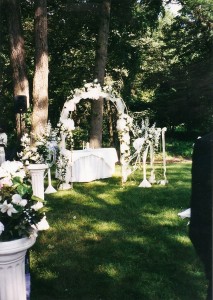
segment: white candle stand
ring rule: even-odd
[[[165,133],[167,129],[165,126],[162,130],[162,144],[163,160],[163,173],[164,179],[159,181],[159,184],[164,185],[166,185],[168,182],[166,175],[166,158],[165,143]]]
[[[45,194],[48,194],[57,192],[57,190],[52,186],[51,177],[51,171],[49,166],[47,174],[48,176],[48,186],[45,191]]]
[[[148,150],[150,146],[149,144],[143,153],[143,180],[140,184],[139,187],[142,187],[147,188],[151,187],[151,185],[149,181],[147,180],[146,175],[146,162],[147,158]]]
[[[150,175],[149,182],[152,184],[156,183],[155,175],[154,160],[154,149],[152,144],[150,144],[150,166],[151,170]]]

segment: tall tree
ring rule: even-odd
[[[45,127],[47,123],[48,117],[48,54],[47,31],[47,0],[36,0],[35,3],[35,18],[34,22],[35,40],[35,72],[33,82],[33,101],[32,124],[31,132],[32,136],[32,141],[34,141],[35,137],[43,135]]]
[[[110,11],[111,5],[111,0],[103,0],[100,16],[100,21],[98,37],[96,54],[95,63],[95,78],[97,78],[99,83],[102,85],[104,84],[105,70],[107,59],[108,38],[109,34]],[[102,141],[102,133],[103,111],[103,99],[99,97],[99,100],[92,102],[91,128],[90,135],[90,147],[97,148],[101,147]]]
[[[10,59],[12,68],[13,80],[13,92],[14,96],[21,95],[25,95],[27,98],[27,105],[29,108],[29,85],[26,72],[24,40],[22,33],[21,19],[20,10],[20,6],[19,1],[13,0],[5,0],[5,9],[7,16],[9,32],[10,42]],[[21,133],[21,127],[23,130],[24,124],[21,119],[21,114],[16,114],[16,122],[17,134],[20,139]]]

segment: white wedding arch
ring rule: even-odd
[[[69,135],[72,140],[72,133],[75,128],[74,121],[72,117],[72,112],[74,112],[78,103],[83,99],[88,99],[96,101],[101,97],[106,100],[110,100],[115,106],[117,110],[118,114],[117,127],[120,144],[120,162],[122,167],[128,159],[130,155],[130,137],[129,133],[132,125],[132,119],[129,115],[125,104],[121,97],[117,97],[110,86],[101,87],[100,83],[94,82],[91,83],[87,83],[80,89],[75,89],[73,93],[68,97],[63,107],[58,125],[60,131],[61,139],[60,148],[61,160],[61,164],[63,164],[63,152],[66,148],[66,139]],[[64,186],[69,186],[67,182]]]

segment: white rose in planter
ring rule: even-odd
[[[2,168],[0,168],[0,178],[2,178],[8,176],[8,171]]]
[[[12,186],[13,184],[11,179],[9,178],[11,177],[5,177],[1,179],[0,182],[0,186],[7,185],[8,186]]]
[[[8,172],[10,174],[14,174],[21,168],[23,168],[23,164],[19,161],[6,161],[2,163],[1,168]]]

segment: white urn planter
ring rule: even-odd
[[[25,256],[28,249],[33,246],[36,240],[35,236],[30,238],[26,237],[27,238],[23,238],[7,242],[0,242],[0,300],[26,300],[26,290],[25,269]]]
[[[33,194],[38,197],[42,199],[44,199],[44,173],[47,168],[48,170],[48,166],[45,164],[31,164],[27,167],[30,172],[32,183]]]

